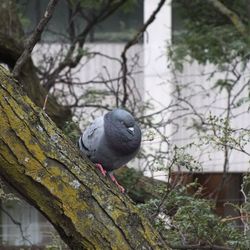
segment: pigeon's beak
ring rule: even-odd
[[[134,135],[134,127],[128,127],[128,130],[130,134]]]

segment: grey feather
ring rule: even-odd
[[[138,151],[140,147],[141,141],[141,131],[138,125],[135,121],[132,115],[126,111],[121,109],[114,109],[113,111],[109,112],[104,116],[98,118],[87,128],[79,139],[79,146],[82,152],[89,157],[92,162],[101,164],[106,171],[111,171],[120,167],[124,165],[134,158]]]

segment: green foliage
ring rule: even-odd
[[[17,202],[21,200],[15,195],[16,194],[10,192],[8,189],[8,188],[4,182],[0,179],[0,199],[1,203],[5,203],[12,202],[12,201]]]
[[[131,198],[136,202],[143,202],[150,199],[149,197],[151,197],[150,188],[152,188],[153,187],[149,187],[149,189],[145,191],[145,185],[147,185],[147,183],[146,182],[142,188],[138,183],[139,179],[142,178],[143,174],[142,172],[134,170],[133,168],[126,168],[126,171],[122,172],[121,170],[118,176],[115,177],[119,180],[118,181],[122,184],[122,186],[126,187],[126,191]],[[148,191],[149,193],[146,192]]]
[[[250,131],[247,129],[234,129],[231,125],[226,118],[223,118],[210,114],[206,120],[206,121],[208,125],[206,133],[201,133],[199,134],[202,145],[203,144],[211,145],[213,147],[219,150],[224,150],[222,149],[226,146],[231,150],[233,149],[246,154],[249,155],[247,151],[246,152],[246,147],[250,142]]]
[[[245,214],[249,216],[250,216],[250,173],[247,173],[243,178],[242,190],[244,201],[243,206],[242,204],[242,208]],[[250,235],[250,227],[248,227],[249,233]],[[249,219],[250,218],[246,218],[247,223]]]
[[[244,36],[242,36],[228,18],[215,9],[215,7],[208,1],[195,0],[197,1],[173,0],[174,13],[177,13],[180,19],[178,28],[174,34],[174,45],[169,54],[175,63],[176,68],[181,70],[182,64],[185,58],[189,55],[189,58],[197,60],[200,64],[212,63],[218,65],[222,65],[230,62],[237,57],[241,58],[248,61],[249,57],[250,40]],[[241,20],[248,28],[249,22],[246,6],[249,4],[247,0],[235,1],[228,0],[223,3],[230,7],[230,9],[236,13],[240,13]]]
[[[66,122],[64,127],[63,128],[64,133],[70,138],[73,143],[77,143],[79,138],[81,134],[81,131],[79,129],[79,125],[73,121],[70,121]]]
[[[172,248],[187,247],[190,245],[197,245],[197,250],[201,246],[209,246],[211,247],[215,245],[219,246],[230,247],[234,249],[248,249],[250,243],[248,238],[242,234],[242,232],[236,228],[236,225],[231,220],[227,221],[220,218],[214,212],[214,205],[211,201],[198,197],[199,191],[192,195],[187,191],[191,188],[198,188],[197,183],[192,183],[182,187],[165,190],[160,191],[162,199],[153,199],[144,204],[139,206],[147,217],[150,218],[154,226],[158,229],[161,234],[170,244]]]
[[[194,171],[198,171],[201,170],[201,165],[192,155],[187,152],[188,150],[188,148],[195,146],[192,144],[181,147],[174,146],[173,152],[171,152],[173,158],[171,163],[170,164],[169,168],[171,168],[175,167],[175,169],[177,169],[181,167],[183,169],[189,170],[190,172]]]
[[[229,80],[225,79],[218,79],[215,83],[214,88],[219,88],[220,93],[223,89],[227,89],[225,90],[230,91],[232,88],[232,84]]]
[[[198,30],[188,29],[187,32],[180,33],[176,38],[175,44],[172,50],[169,54],[174,62],[178,65],[188,56],[193,59],[197,60],[200,64],[212,63],[218,65],[222,65],[226,63],[229,63],[236,58],[240,57],[245,60],[249,60],[249,50],[250,46],[249,42],[244,40],[233,27],[227,25],[223,27],[212,27],[206,26],[199,29]]]
[[[220,26],[227,25],[231,24],[230,20],[223,14],[219,12],[215,8],[209,1],[197,0],[188,1],[184,0],[173,0],[173,6],[175,10],[177,10],[179,15],[182,16],[185,21],[190,25],[198,30],[198,29],[208,25],[213,26]],[[243,22],[246,23],[248,22],[248,12],[247,8],[249,1],[247,0],[240,0],[236,1],[232,0],[222,0],[223,4],[233,11],[238,14],[240,13],[240,16]]]
[[[18,10],[18,16],[21,23],[24,28],[29,27],[31,25],[30,21],[27,17],[23,15],[22,11]]]

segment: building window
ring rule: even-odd
[[[135,1],[134,5],[123,8],[121,8],[102,22],[98,23],[91,31],[88,37],[88,42],[125,42],[132,38],[135,33],[143,24],[143,0]],[[69,38],[69,24],[73,19],[75,26],[75,30],[78,35],[86,25],[86,19],[92,19],[98,13],[98,9],[94,8],[93,6],[88,8],[84,7],[82,11],[77,13],[73,18],[69,19],[69,8],[66,0],[63,0],[58,3],[52,18],[49,23],[46,32],[44,32],[42,39],[45,42],[67,42]],[[20,12],[23,18],[24,26],[26,33],[30,33],[39,21],[44,12],[49,0],[18,0]]]

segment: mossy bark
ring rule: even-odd
[[[131,202],[127,196],[120,193],[114,185],[106,178],[102,177],[91,163],[81,155],[79,151],[43,111],[34,104],[20,89],[17,83],[4,68],[0,66],[0,176],[20,193],[33,205],[45,215],[58,231],[64,241],[73,249],[117,249],[121,250],[132,249],[168,249],[159,235]]]
[[[25,38],[22,25],[17,12],[16,1],[12,0],[0,0],[0,12],[1,16],[0,29],[0,62],[7,64],[10,69],[14,68],[15,63],[22,53],[24,49],[24,40]],[[47,94],[47,92],[43,86],[41,86],[40,81],[36,73],[36,69],[31,58],[24,64],[21,74],[18,79],[21,83],[28,96],[31,98],[34,103],[42,108]],[[46,106],[47,112],[52,119],[58,126],[62,128],[65,124],[66,121],[71,120],[72,114],[70,108],[61,105],[57,103],[56,99],[49,95],[48,102]]]

